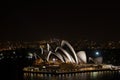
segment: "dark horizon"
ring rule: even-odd
[[[51,4],[49,3],[45,5],[42,5],[38,3],[33,2],[25,3],[17,3],[15,4],[8,2],[8,4],[4,4],[0,9],[1,9],[0,22],[0,41],[8,41],[6,40],[14,41],[19,40],[32,41],[48,39],[53,38],[63,39],[72,40],[76,40],[85,39],[99,41],[109,41],[107,40],[119,41],[120,39],[119,35],[120,33],[120,21],[119,8],[117,4],[71,4]]]

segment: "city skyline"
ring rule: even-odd
[[[8,4],[4,4],[1,8],[1,13],[0,18],[1,16],[0,23],[0,36],[1,36],[0,40],[2,41],[11,40],[16,41],[14,40],[19,40],[32,41],[48,39],[53,38],[65,39],[69,40],[73,39],[74,40],[85,39],[99,41],[105,41],[110,40],[119,41],[120,39],[119,35],[120,33],[120,28],[119,17],[120,19],[119,12],[119,8],[117,4],[52,4],[48,3],[44,5],[45,4],[40,4],[35,2],[21,3],[23,2],[14,4],[12,2],[8,2]]]

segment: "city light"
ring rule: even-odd
[[[29,53],[28,56],[28,58],[33,58],[33,54],[31,53]]]
[[[100,53],[97,51],[95,54],[98,56]]]

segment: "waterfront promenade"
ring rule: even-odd
[[[40,70],[36,68],[32,69],[34,68],[31,68],[27,69],[23,69],[24,74],[25,73],[32,74],[30,73],[35,74],[47,74],[56,75],[69,74],[81,73],[92,72],[99,72],[108,71],[113,72],[111,71],[118,72],[120,71],[120,70],[118,70],[112,69],[114,70],[108,69],[85,69],[87,70],[83,69],[85,70],[80,69],[78,70],[79,69],[65,70],[61,70],[57,69],[59,70],[55,69],[51,70],[45,70],[47,69]]]

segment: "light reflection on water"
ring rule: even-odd
[[[80,73],[72,74],[58,75],[53,75],[47,74],[49,75],[37,74],[32,74],[24,73],[24,80],[120,80],[120,72],[118,71],[111,71],[113,72],[109,71],[102,71],[98,72],[92,72]]]

